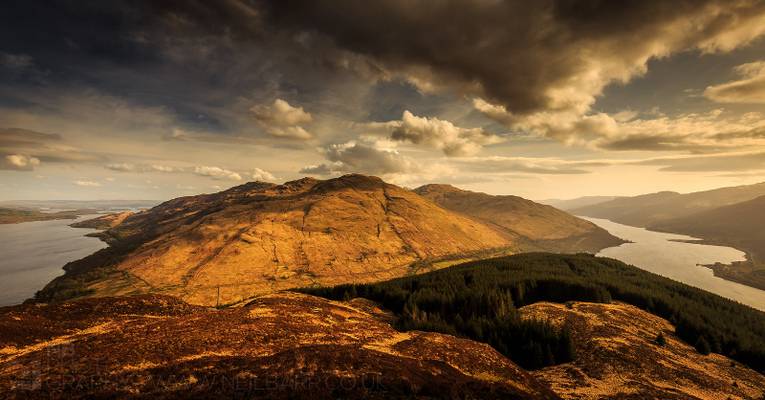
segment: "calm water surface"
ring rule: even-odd
[[[676,240],[692,240],[696,238],[684,235],[655,232],[640,228],[620,224],[604,219],[582,217],[609,231],[613,235],[632,242],[602,250],[598,255],[613,258],[657,274],[691,285],[756,308],[765,311],[765,291],[715,277],[711,269],[700,266],[697,264],[712,264],[716,262],[728,263],[745,260],[745,253],[729,247],[680,242]]]
[[[65,272],[61,269],[67,262],[82,258],[106,246],[100,239],[83,236],[95,230],[79,228],[72,228],[67,225],[76,221],[92,218],[98,215],[87,215],[77,219],[31,222],[16,224],[0,224],[0,306],[18,304],[31,297],[51,280]]]

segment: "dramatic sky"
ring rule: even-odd
[[[352,172],[372,174],[408,188],[433,181],[498,194],[515,194],[536,199],[612,194],[627,195],[663,190],[689,191],[764,181],[765,169],[765,0],[590,0],[380,0],[184,0],[92,0],[6,1],[0,13],[0,199],[159,199],[215,191],[252,180],[282,182],[308,175],[325,178]]]

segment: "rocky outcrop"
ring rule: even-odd
[[[559,326],[567,325],[572,333],[577,355],[573,362],[549,367],[533,372],[534,376],[551,387],[557,394],[566,399],[759,399],[765,396],[765,377],[741,364],[719,354],[702,355],[693,347],[679,340],[674,334],[674,327],[666,320],[627,304],[602,304],[573,302],[567,305],[551,303],[537,303],[521,308],[523,317],[548,320]]]

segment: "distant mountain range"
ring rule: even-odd
[[[607,219],[624,224],[642,227],[648,227],[665,220],[689,216],[695,213],[750,200],[765,195],[765,182],[753,185],[730,187],[684,194],[666,191],[631,197],[621,197],[608,201],[592,204],[586,206],[568,209],[572,214]]]
[[[129,210],[138,210],[150,208],[160,203],[160,201],[146,200],[98,200],[92,201],[70,200],[10,200],[8,201],[0,201],[0,224],[7,224],[27,222],[66,219],[75,219],[82,215]]]
[[[162,202],[159,200],[6,200],[0,202],[0,207],[13,208],[52,210],[70,210],[83,209],[114,210],[139,209],[150,208]]]
[[[551,199],[539,200],[538,202],[542,204],[546,204],[562,210],[569,210],[606,202],[619,198],[621,196],[586,196],[572,199]]]
[[[111,247],[65,266],[67,273],[52,282],[37,295],[40,300],[60,299],[89,295],[103,296],[151,292],[175,295],[192,303],[211,305],[235,302],[256,295],[294,287],[384,280],[448,265],[454,261],[531,250],[574,251],[596,251],[622,242],[597,226],[556,209],[513,196],[492,196],[444,186],[425,187],[412,191],[386,183],[378,178],[360,175],[347,175],[324,181],[306,178],[281,185],[259,182],[248,183],[219,193],[178,198],[126,218],[119,224],[101,234]],[[486,206],[470,207],[472,199],[479,199]]]
[[[718,276],[760,288],[765,290],[765,182],[752,185],[729,187],[685,194],[673,192],[661,192],[632,197],[624,197],[569,210],[576,215],[608,219],[623,224],[644,227],[653,230],[684,234],[704,239],[708,243],[719,244],[734,247],[746,252],[749,260],[745,263],[735,263],[731,266],[718,264],[712,267]]]

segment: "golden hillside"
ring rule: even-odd
[[[127,218],[119,225],[102,234],[112,247],[64,267],[69,273],[48,285],[40,296],[69,297],[80,295],[112,295],[149,292],[174,295],[195,304],[213,305],[234,302],[256,295],[292,287],[386,280],[412,272],[410,265],[418,261],[491,249],[513,247],[515,238],[467,217],[448,211],[410,191],[384,182],[378,178],[356,175],[348,175],[324,181],[307,178],[279,185],[255,182],[214,194],[178,198]]]
[[[618,245],[624,242],[596,225],[550,206],[541,204],[516,196],[498,196],[464,190],[449,185],[437,184],[430,184],[418,188],[413,191],[448,209],[475,218],[506,233],[522,238],[526,243],[526,247],[549,251],[578,252],[596,252],[604,248]]]
[[[675,327],[666,320],[627,304],[603,304],[576,302],[568,305],[549,303],[535,303],[520,309],[523,317],[548,320],[559,326],[566,324],[571,328],[577,355],[573,362],[548,367],[532,372],[537,379],[547,384],[564,399],[751,399],[761,399],[765,394],[765,376],[741,364],[719,354],[703,355],[674,335]],[[661,333],[667,342],[660,346],[656,340]]]

